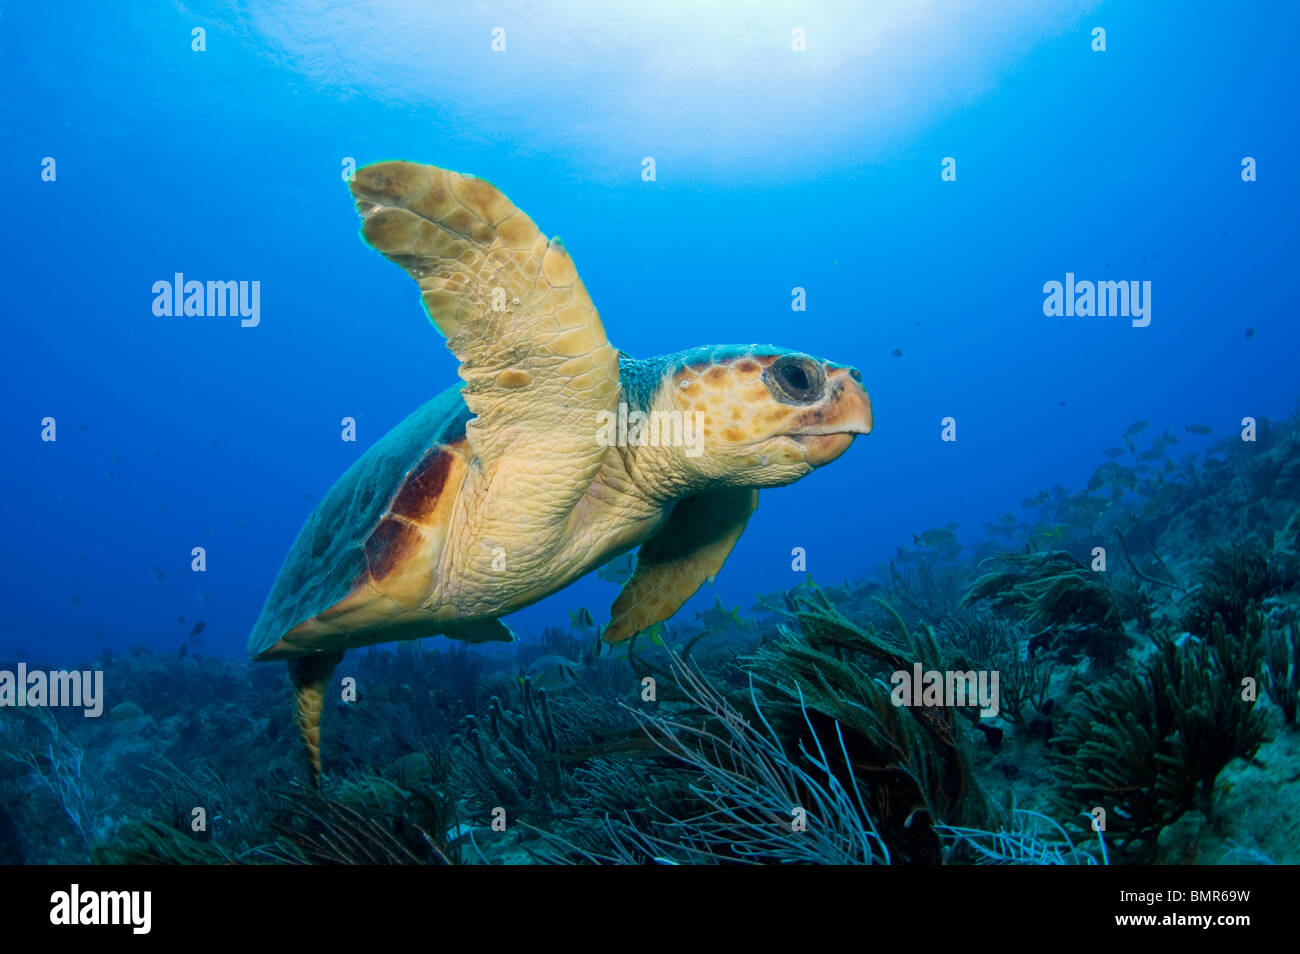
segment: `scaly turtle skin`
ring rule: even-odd
[[[616,600],[603,638],[616,643],[668,617],[721,568],[756,506],[758,488],[786,485],[835,459],[872,426],[871,406],[857,369],[771,346],[712,346],[646,360],[630,359],[612,347],[568,253],[486,181],[408,162],[384,162],[359,169],[351,183],[366,240],[417,280],[427,313],[460,362],[460,383],[422,406],[362,455],[325,496],[298,535],[249,638],[250,656],[289,661],[300,727],[316,780],[320,776],[319,727],[326,683],[345,648],[439,634],[472,642],[514,638],[499,618],[545,597],[637,545],[637,568]]]

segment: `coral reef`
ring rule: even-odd
[[[805,748],[819,736],[843,738],[842,759],[832,759],[832,768],[868,791],[881,836],[896,860],[938,862],[940,844],[930,829],[936,822],[981,826],[996,820],[996,812],[971,772],[968,720],[957,708],[895,705],[888,687],[892,672],[911,672],[917,663],[926,671],[954,669],[956,661],[946,656],[927,625],[913,633],[884,601],[881,605],[897,624],[898,637],[890,637],[874,627],[862,628],[846,619],[825,595],[815,591],[799,598],[793,615],[802,629],[799,636],[787,630],[785,639],[762,647],[753,658],[754,677],[773,692],[773,715],[789,737],[800,739]],[[811,730],[814,739],[805,739],[801,723]]]
[[[987,600],[993,607],[1021,614],[1029,626],[1046,638],[1030,644],[1073,656],[1085,654],[1102,665],[1115,665],[1127,649],[1128,640],[1116,600],[1102,576],[1090,570],[1070,553],[1058,550],[1023,554],[1005,553],[990,562],[1002,565],[974,582],[963,598],[961,605],[968,606]]]
[[[1100,807],[1107,813],[1109,839],[1121,853],[1138,856],[1150,852],[1161,829],[1195,806],[1211,815],[1211,794],[1217,774],[1234,758],[1251,758],[1265,737],[1265,722],[1253,701],[1245,699],[1240,674],[1248,670],[1254,653],[1247,651],[1244,659],[1232,655],[1258,636],[1257,614],[1239,639],[1229,635],[1218,619],[1213,627],[1217,638],[1212,642],[1158,640],[1156,656],[1138,673],[1119,673],[1083,691],[1059,737],[1056,770],[1062,786],[1053,798],[1060,809],[1070,817]]]
[[[1186,630],[1201,636],[1207,636],[1216,617],[1222,619],[1229,631],[1237,632],[1245,625],[1249,607],[1280,591],[1287,583],[1280,569],[1272,563],[1263,547],[1252,541],[1233,546],[1219,545],[1212,549],[1199,585],[1192,593],[1182,622]]]
[[[1300,704],[1300,626],[1293,608],[1287,613],[1284,624],[1273,631],[1266,644],[1265,671],[1264,687],[1269,696],[1282,712],[1285,726],[1293,729],[1297,723],[1297,709]]]
[[[1300,417],[1262,427],[1257,444],[1230,438],[1179,462],[1163,456],[1172,437],[1103,464],[1081,490],[1051,487],[984,527],[984,538],[956,541],[956,524],[919,534],[870,576],[822,588],[809,577],[761,598],[748,619],[719,605],[688,621],[670,619],[611,651],[586,613],[510,647],[409,642],[348,655],[336,675],[354,680],[357,695],[325,694],[324,784],[306,787],[284,668],[203,656],[105,651],[87,665],[112,671],[113,694],[102,719],[39,709],[0,708],[0,863],[272,864],[755,863],[917,864],[1296,863],[1300,763]],[[891,689],[898,672],[998,673],[997,717],[968,703],[899,704]],[[572,662],[572,680],[545,689],[529,673],[543,655]]]

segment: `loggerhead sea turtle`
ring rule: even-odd
[[[788,484],[835,459],[872,426],[871,406],[857,369],[771,346],[710,346],[639,361],[614,349],[567,252],[487,181],[433,167],[396,160],[357,170],[351,184],[366,241],[417,280],[427,313],[460,363],[460,382],[422,406],[377,442],[346,471],[310,515],[286,559],[249,637],[249,654],[258,660],[287,659],[296,696],[296,717],[316,782],[320,776],[320,722],[326,683],[346,648],[440,635],[471,642],[514,639],[500,617],[535,602],[640,544],[635,571],[615,601],[603,638],[617,643],[670,616],[723,565],[757,505],[757,489]]]

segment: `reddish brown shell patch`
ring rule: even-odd
[[[365,543],[365,552],[370,578],[380,582],[407,558],[418,550],[422,543],[422,536],[416,528],[401,520],[389,516],[380,521]]]
[[[414,523],[429,523],[437,507],[440,496],[445,486],[454,458],[453,452],[443,444],[429,449],[417,465],[408,474],[389,507],[389,513],[406,518]]]

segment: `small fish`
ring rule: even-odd
[[[178,624],[184,624],[185,620],[183,616],[178,616],[177,619],[178,620]]]
[[[1245,333],[1245,338],[1248,339],[1252,338],[1257,330],[1252,327],[1247,329]]]
[[[82,597],[78,595],[71,596],[71,601],[72,605],[77,606],[83,605],[83,601]]]
[[[827,597],[834,603],[843,603],[848,601],[851,597],[851,588],[847,585],[834,585],[827,587],[824,591]]]
[[[601,566],[597,571],[598,578],[604,581],[621,585],[631,578],[636,564],[636,554],[632,550]]]
[[[1139,460],[1144,461],[1153,461],[1158,460],[1164,456],[1163,450],[1159,448],[1152,448],[1139,455]]]
[[[584,607],[574,611],[569,611],[571,622],[571,628],[581,632],[592,632],[596,629],[596,624],[592,615],[589,610]]]
[[[1108,449],[1104,452],[1107,457],[1112,459],[1116,459],[1123,455],[1125,452],[1123,448],[1117,448],[1113,447]]]
[[[903,350],[896,348],[891,351],[892,356],[901,358],[904,354]]]
[[[156,448],[153,452],[153,456],[157,457],[160,456],[160,450]]]
[[[1129,427],[1124,436],[1130,438],[1142,432],[1149,426],[1149,422],[1144,420],[1140,420],[1135,422]]]
[[[79,425],[79,430],[83,431],[87,429],[87,425],[83,423]]]
[[[1057,407],[1062,407],[1067,405],[1068,404],[1068,400],[1062,400],[1057,403]]]
[[[202,633],[206,627],[206,623],[203,621],[199,621],[195,623],[189,637],[192,639]]]
[[[188,644],[182,643],[179,650],[178,654],[178,658],[184,658],[188,653]]]
[[[930,547],[942,546],[956,541],[957,535],[946,527],[937,527],[926,531],[919,536],[912,534],[912,543]]]
[[[737,607],[729,611],[724,608],[719,598],[715,598],[715,606],[702,612],[697,612],[696,617],[707,629],[716,630],[728,629],[733,626],[744,626],[743,620],[739,617],[739,608]]]
[[[550,692],[558,692],[573,686],[579,679],[581,667],[576,663],[563,656],[547,655],[537,659],[528,667],[525,677],[532,687]]]
[[[1209,435],[1213,433],[1211,427],[1201,424],[1196,424],[1185,427],[1185,432],[1200,435]]]

